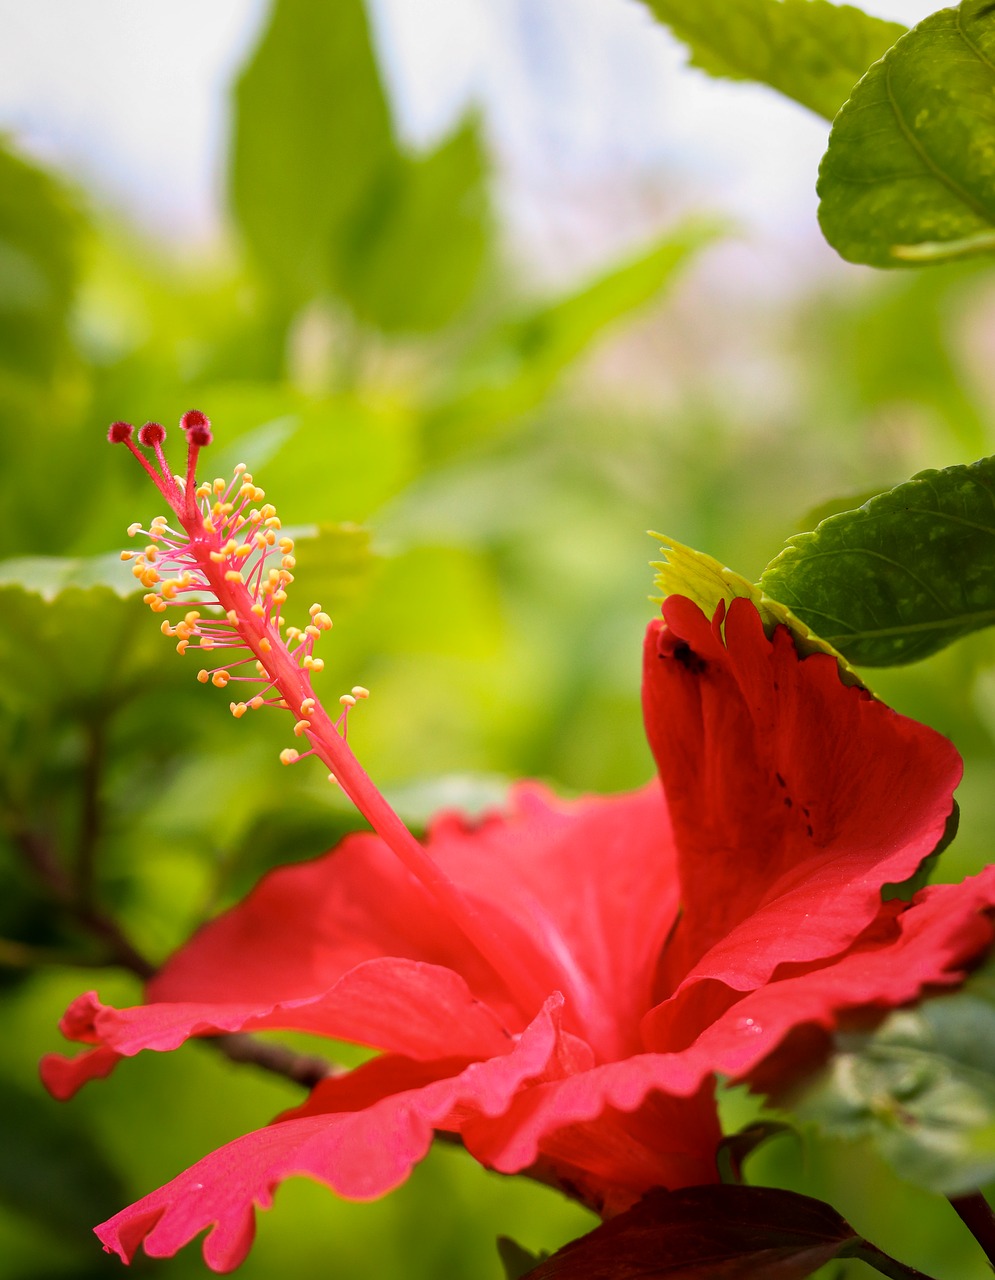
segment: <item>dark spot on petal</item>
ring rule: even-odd
[[[671,656],[693,675],[700,675],[707,669],[708,663],[692,650],[690,646],[683,641],[674,646]]]
[[[806,829],[807,835],[811,838],[815,835],[811,823],[806,823]]]
[[[793,802],[790,796],[785,795],[784,800],[784,805],[789,809],[793,807]]]

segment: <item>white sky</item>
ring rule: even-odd
[[[814,178],[826,135],[826,124],[763,88],[716,81],[683,67],[684,52],[635,0],[370,0],[399,124],[412,143],[432,141],[473,101],[483,106],[490,138],[503,172],[502,199],[517,234],[552,271],[578,269],[688,205],[734,212],[762,237],[809,236],[814,228]],[[75,175],[159,236],[202,243],[216,235],[221,219],[221,166],[227,122],[226,87],[253,42],[267,8],[264,0],[39,0],[0,0],[0,126],[33,152]],[[929,0],[874,0],[874,12],[912,24],[935,7]]]

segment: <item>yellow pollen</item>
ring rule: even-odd
[[[281,561],[282,568],[286,570],[291,570],[296,567],[296,561],[295,557],[289,554],[285,554]],[[129,553],[122,553],[123,557]]]
[[[313,625],[308,625],[305,629],[305,634],[315,639],[320,636],[320,631],[318,627]]]
[[[291,626],[287,628],[286,634],[286,638],[288,642],[296,641],[301,635],[302,633],[299,628]]]
[[[201,616],[200,612],[195,610],[190,610],[184,616],[184,620],[186,624],[192,627],[198,622]]]
[[[142,526],[140,522],[134,522],[128,526],[127,533],[129,537],[135,537],[142,530]]]
[[[328,782],[332,784],[337,784],[337,778],[332,772],[327,775]]]
[[[164,636],[171,637],[177,633],[168,621],[163,621],[160,627],[160,631]]]
[[[199,499],[204,499],[209,497],[212,491],[210,484],[204,483],[199,486],[195,492],[195,496]]]
[[[176,646],[176,650],[178,654],[183,655],[189,645],[189,640],[186,638],[179,640]]]
[[[225,574],[225,581],[244,583],[243,577],[240,571],[234,570],[228,570]]]
[[[136,558],[141,553],[124,550],[120,551],[120,560],[124,562],[130,561]]]
[[[204,532],[212,535],[216,533],[216,528],[210,517],[205,517],[202,523],[202,527]]]
[[[234,609],[226,610],[226,617],[229,623],[233,625],[237,624],[238,620],[238,614]]]
[[[219,688],[224,688],[231,679],[227,671],[219,670],[212,675],[211,680],[214,685]]]
[[[368,699],[370,695],[368,689],[362,686],[353,686],[351,691],[355,698],[360,699]]]
[[[285,603],[288,597],[286,591],[280,590],[273,593],[272,598],[274,603],[278,605]]]
[[[233,553],[236,558],[244,558],[249,556],[253,549],[252,545],[247,543],[236,546]]]
[[[262,603],[258,602],[251,607],[251,612],[258,617],[263,617],[265,614],[265,607]]]
[[[347,708],[355,707],[356,703],[356,698],[350,694],[342,694],[339,699],[340,704]]]
[[[257,660],[255,664],[257,671],[260,676],[266,676],[267,674],[266,670],[264,666],[261,662]]]
[[[290,765],[299,759],[299,752],[293,748],[286,748],[280,752],[279,757],[281,764],[286,765]]]
[[[332,628],[333,622],[330,616],[324,612],[319,612],[312,616],[314,624],[321,630],[328,630]]]
[[[226,558],[225,554],[222,552],[213,551],[209,553],[210,559],[215,563],[223,563]]]
[[[293,539],[285,536],[279,539],[279,546],[281,551],[285,554],[289,554],[293,551],[294,545]]]
[[[260,709],[264,704],[264,700],[261,695],[257,695],[251,699],[248,705],[253,709]]]
[[[215,646],[215,641],[210,635],[202,635],[200,647],[204,649],[213,649]]]
[[[248,708],[246,703],[242,702],[237,703],[233,702],[230,705],[231,714],[237,719],[242,717],[246,712]]]
[[[217,477],[213,483],[213,491],[217,494],[223,493],[226,487],[226,482],[223,478]]]
[[[209,679],[209,672],[202,668],[197,674],[197,680],[201,683],[207,683]]]
[[[300,737],[311,728],[310,721],[306,719],[303,719],[296,722],[294,728],[294,732],[295,736]]]
[[[262,653],[268,653],[272,651],[272,643],[265,637],[259,641],[259,648]]]
[[[246,470],[246,464],[240,462],[235,466],[234,471],[235,475],[239,475],[243,474]]]
[[[321,607],[319,603],[315,603],[310,606],[309,611],[309,615],[312,619],[321,611]]]
[[[306,717],[312,713],[316,705],[316,699],[309,697],[303,700],[301,704],[301,714]]]
[[[324,661],[319,658],[315,658],[309,654],[305,656],[303,663],[303,667],[318,673],[324,670]]]
[[[150,563],[154,563],[158,555],[158,548],[153,544],[151,543],[145,547],[144,552],[146,560]]]
[[[162,584],[161,591],[163,598],[170,600],[174,599],[178,588],[182,585],[181,581],[177,579],[167,580]]]

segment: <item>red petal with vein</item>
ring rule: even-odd
[[[273,1125],[240,1138],[203,1159],[180,1176],[96,1229],[105,1248],[129,1262],[141,1242],[150,1256],[170,1256],[208,1226],[213,1228],[204,1243],[205,1262],[216,1271],[230,1271],[246,1257],[254,1234],[254,1206],[270,1207],[275,1187],[290,1176],[308,1176],[326,1183],[343,1197],[364,1200],[381,1196],[402,1182],[430,1147],[434,1128],[456,1126],[470,1116],[498,1116],[527,1081],[540,1078],[555,1065],[560,1036],[558,999],[553,999],[507,1054],[484,1062],[423,1064],[387,1057],[342,1079],[322,1082],[309,1106]],[[322,1098],[338,1110],[312,1112]]]
[[[744,991],[763,984],[781,963],[820,959],[844,951],[877,915],[882,884],[906,880],[940,842],[962,769],[955,747],[935,732],[894,712],[862,690],[841,684],[835,659],[828,655],[799,656],[789,632],[780,626],[768,641],[755,608],[748,600],[733,600],[723,626],[720,614],[710,623],[693,603],[672,596],[664,603],[664,619],[649,628],[645,649],[644,704],[647,731],[666,792],[678,854],[683,913],[664,965],[660,994],[668,994],[687,977],[716,979]]]

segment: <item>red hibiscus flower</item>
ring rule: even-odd
[[[800,657],[786,628],[767,636],[754,605],[740,598],[708,620],[691,601],[671,596],[647,634],[643,683],[647,731],[663,782],[629,795],[560,802],[536,784],[517,787],[506,812],[472,824],[450,813],[437,818],[419,852],[434,870],[399,859],[392,835],[351,835],[329,856],[269,873],[245,901],[201,930],[148,984],[145,1005],[117,1011],[84,994],[67,1011],[62,1030],[91,1049],[73,1060],[51,1055],[41,1068],[48,1088],[61,1098],[143,1049],[171,1050],[190,1037],[277,1027],[350,1040],[382,1051],[363,1067],[319,1081],[304,1104],[209,1156],[97,1229],[104,1246],[129,1261],[141,1243],[152,1256],[170,1255],[208,1227],[203,1255],[215,1271],[236,1267],[251,1246],[255,1207],[269,1207],[276,1184],[293,1175],[308,1175],[355,1200],[380,1196],[403,1181],[439,1132],[456,1136],[477,1160],[504,1173],[530,1172],[560,1185],[606,1215],[620,1212],[650,1190],[714,1182],[718,1124],[714,1098],[715,1077],[783,1083],[799,1069],[799,1056],[854,1011],[882,1012],[960,979],[992,940],[995,869],[957,886],[926,888],[909,903],[882,900],[882,888],[910,878],[943,837],[962,766],[950,742],[843,682],[830,655]]]

